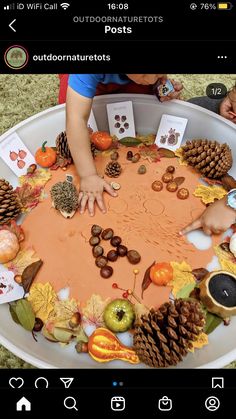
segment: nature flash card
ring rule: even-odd
[[[135,127],[133,110],[133,106],[131,101],[125,101],[127,102],[122,102],[107,104],[107,111],[108,119],[110,134],[115,135],[120,139],[126,137],[135,137]]]
[[[187,124],[188,120],[189,119],[173,116],[174,115],[163,114],[161,120],[156,137],[155,142],[159,147],[167,148],[173,151],[179,148],[181,144]]]
[[[2,271],[4,272],[0,272],[0,304],[11,302],[19,299],[23,298],[24,294],[24,290],[22,286],[18,285],[14,280],[14,273],[10,271]]]
[[[0,143],[0,156],[13,172],[18,176],[26,174],[27,169],[30,165],[35,163],[35,160],[33,156],[20,138],[16,132],[14,132],[1,142]]]
[[[97,132],[98,130],[98,129],[95,117],[93,111],[92,109],[88,120],[88,127],[91,131],[92,129],[92,132]]]

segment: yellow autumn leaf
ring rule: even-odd
[[[184,160],[183,155],[183,151],[181,146],[179,149],[175,150],[175,152],[174,152],[176,157],[180,158],[179,159],[178,161],[180,165],[186,166],[188,165],[187,161]]]
[[[57,296],[55,292],[50,283],[42,284],[43,283],[32,284],[28,298],[28,300],[31,304],[36,317],[40,318],[44,323],[45,323],[48,318],[50,314],[54,309],[55,303],[57,299]]]
[[[17,255],[13,260],[9,262],[4,264],[5,267],[16,275],[21,275],[26,267],[40,259],[33,248],[31,247],[27,249],[20,250]]]
[[[212,186],[198,185],[196,189],[193,193],[194,196],[201,198],[201,201],[205,204],[213,203],[215,200],[222,199],[227,193],[227,192],[223,187],[219,186]]]
[[[196,340],[192,342],[193,347],[190,349],[189,350],[190,352],[194,352],[195,349],[200,349],[204,346],[208,345],[208,335],[206,333],[202,332],[198,335],[198,336]]]
[[[156,136],[156,134],[149,134],[145,135],[137,135],[137,137],[136,138],[140,140],[142,142],[142,146],[144,144],[147,146],[154,144]]]
[[[232,254],[232,253],[224,251],[220,246],[214,246],[214,249],[215,253],[218,258],[221,268],[226,271],[232,273],[236,275],[236,260]]]
[[[43,186],[51,179],[52,175],[50,170],[49,169],[45,169],[41,168],[39,169],[37,169],[33,174],[29,174],[23,175],[19,177],[19,182],[21,186],[25,183],[27,183],[31,185],[33,187],[39,186]]]
[[[168,285],[172,286],[172,292],[175,297],[180,290],[187,285],[191,284],[196,282],[194,276],[191,272],[192,272],[192,270],[191,266],[184,261],[180,263],[174,261],[170,263],[173,269],[173,278],[171,282]]]
[[[94,293],[86,303],[84,308],[83,309],[83,315],[88,322],[94,324],[98,327],[102,326],[104,325],[103,316],[104,311],[106,307],[110,300],[110,298],[103,300],[100,295],[95,294]]]
[[[57,327],[65,327],[69,326],[67,324],[70,320],[74,313],[78,312],[78,303],[75,299],[71,299],[71,300],[56,301],[54,307],[54,309],[51,313],[48,320],[53,321]]]
[[[136,319],[140,319],[143,315],[147,315],[149,313],[149,309],[143,304],[139,303],[135,303],[137,304],[134,304],[134,308],[135,316]]]

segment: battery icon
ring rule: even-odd
[[[228,2],[223,2],[225,3],[217,3],[217,9],[220,10],[231,10],[233,6],[232,3]]]

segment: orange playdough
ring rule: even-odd
[[[50,190],[53,184],[59,181],[64,181],[66,173],[73,174],[75,185],[80,183],[74,166],[70,166],[65,172],[60,170],[52,171],[52,178],[46,185],[47,198],[28,214],[23,223],[26,238],[24,244],[25,248],[32,245],[39,256],[43,261],[43,265],[37,276],[36,281],[44,283],[49,281],[57,291],[66,286],[70,286],[70,296],[84,302],[93,294],[99,294],[104,298],[121,298],[123,292],[117,289],[112,288],[112,283],[117,283],[119,287],[132,290],[134,281],[133,270],[138,268],[140,272],[137,274],[135,292],[141,300],[141,286],[145,270],[154,262],[186,261],[194,268],[205,267],[212,259],[214,253],[212,248],[202,251],[197,249],[184,238],[179,235],[179,231],[205,209],[199,198],[193,197],[193,192],[199,182],[199,177],[192,169],[185,166],[180,166],[177,159],[162,158],[160,162],[150,164],[146,159],[135,164],[126,159],[127,150],[133,150],[125,148],[119,150],[119,162],[123,169],[121,175],[115,181],[120,183],[121,187],[116,198],[111,197],[105,193],[107,213],[103,214],[97,209],[94,217],[89,216],[87,212],[81,216],[78,211],[72,219],[66,219],[56,210],[51,206]],[[108,262],[114,268],[114,273],[109,279],[105,279],[100,276],[100,270],[96,265],[89,242],[91,227],[94,223],[104,228],[113,228],[115,235],[122,237],[122,243],[130,249],[136,249],[141,254],[141,262],[137,265],[131,265],[125,257],[121,257],[115,262]],[[162,191],[156,193],[151,186],[154,180],[160,180],[166,169],[170,164],[175,166],[176,170],[174,176],[184,176],[186,179],[181,187],[188,188],[190,195],[188,199],[184,200],[177,199],[176,193],[167,192],[165,184]],[[143,304],[156,307],[169,299],[170,287],[161,287],[151,284],[144,294]],[[96,164],[99,174],[103,175],[106,164],[110,161],[109,157],[100,156],[96,156]],[[146,164],[147,172],[143,175],[136,173],[140,164]],[[105,247],[105,253],[112,248],[109,241],[102,241],[101,245]],[[219,241],[216,237],[212,239],[214,244]],[[114,179],[106,178],[110,183]]]

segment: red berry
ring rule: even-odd
[[[128,298],[128,293],[126,292],[124,293],[123,294],[123,298]]]
[[[116,289],[117,287],[118,289],[118,284],[117,283],[113,283],[112,286],[112,288]]]

